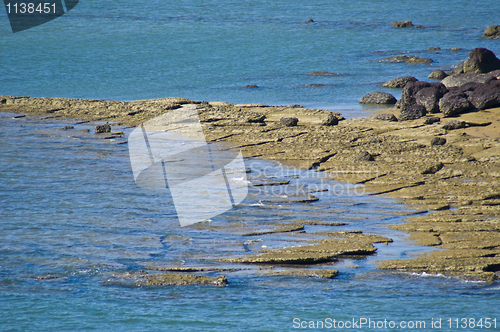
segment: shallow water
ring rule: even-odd
[[[285,168],[270,162],[254,159],[245,160],[249,181],[254,184],[266,181],[291,180],[288,186],[250,187],[248,197],[236,208],[212,219],[209,223],[180,227],[167,191],[141,189],[134,183],[125,139],[103,140],[80,130],[93,128],[88,124],[27,117],[14,119],[11,115],[2,113],[0,119],[0,146],[1,225],[0,296],[4,308],[0,313],[1,330],[85,330],[89,329],[125,331],[165,330],[208,331],[259,330],[268,331],[293,329],[293,319],[318,321],[329,318],[339,320],[365,319],[395,321],[424,320],[429,327],[433,318],[496,318],[499,303],[499,283],[468,283],[458,279],[420,274],[394,274],[376,270],[374,262],[381,259],[412,257],[425,248],[410,245],[402,233],[388,230],[385,225],[402,222],[402,208],[394,200],[362,195],[363,187],[337,183],[320,173]],[[347,259],[323,267],[339,269],[340,275],[331,280],[305,278],[264,276],[257,267],[217,263],[214,259],[290,244],[291,234],[247,236],[231,231],[231,226],[243,224],[251,231],[272,229],[268,222],[285,223],[297,219],[344,222],[345,226],[305,226],[307,232],[362,230],[391,237],[396,241],[387,245],[377,243],[378,253],[372,257]],[[224,288],[196,286],[172,287],[136,287],[120,277],[121,273],[140,270],[148,266],[192,266],[242,268],[234,272],[224,272],[230,283]],[[301,184],[313,189],[330,189],[314,193],[319,202],[286,204],[269,202],[302,191]],[[73,130],[60,130],[66,125],[75,125]],[[222,272],[208,272],[210,277]]]

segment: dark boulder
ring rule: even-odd
[[[467,96],[464,92],[454,90],[447,93],[439,100],[439,108],[445,117],[456,115],[460,114],[473,108],[473,105],[468,101]]]
[[[439,101],[447,91],[446,87],[439,83],[430,87],[426,87],[418,91],[415,95],[415,100],[417,104],[424,106],[429,113],[439,113]]]
[[[100,125],[95,126],[95,133],[98,134],[103,133],[107,133],[111,132],[111,127],[107,122],[106,124]]]
[[[367,94],[360,99],[359,103],[364,104],[395,104],[397,101],[395,97],[388,93],[384,92],[373,92]]]
[[[493,52],[487,49],[483,48],[476,48],[471,51],[467,60],[465,60],[463,68],[464,73],[488,73],[488,72],[500,69],[500,61]]]
[[[464,128],[466,127],[466,125],[465,121],[455,120],[451,120],[444,123],[443,128],[443,129],[448,130],[452,130]]]
[[[382,84],[383,87],[392,88],[404,88],[405,85],[409,82],[414,82],[418,81],[415,77],[409,76],[405,76],[403,77],[399,77],[388,81]]]
[[[258,85],[252,84],[248,85],[246,85],[245,88],[258,88]]]
[[[497,81],[492,84],[476,84],[476,86],[471,88],[468,92],[466,92],[469,101],[475,108],[480,109],[485,109],[500,106],[500,105],[500,81]],[[498,82],[499,84],[495,84]]]
[[[488,26],[484,32],[484,35],[488,38],[500,38],[500,25],[490,25],[492,26]]]
[[[431,141],[431,146],[439,145],[443,145],[448,141],[444,138],[440,137],[434,137]]]
[[[414,104],[409,106],[407,105],[403,107],[402,107],[399,118],[400,121],[413,120],[418,119],[426,115],[428,113],[427,112],[425,107],[419,104]]]
[[[429,74],[428,78],[432,79],[441,80],[447,77],[449,75],[444,72],[444,71],[440,69],[436,69]]]
[[[291,117],[282,117],[280,120],[280,124],[287,127],[292,127],[297,126],[299,120],[297,119],[299,118]]]
[[[379,120],[393,122],[397,122],[398,120],[396,116],[392,114],[379,114],[375,116],[374,119]]]
[[[402,108],[406,106],[409,106],[416,103],[416,101],[415,96],[418,91],[424,88],[432,86],[431,85],[431,84],[427,82],[417,81],[415,82],[408,82],[405,86],[402,91],[400,102],[400,107]]]

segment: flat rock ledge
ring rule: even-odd
[[[489,108],[456,115],[456,120],[463,124],[454,129],[446,129],[440,113],[424,116],[420,119],[396,122],[382,121],[371,118],[344,120],[340,114],[322,110],[301,108],[296,105],[284,106],[273,106],[258,104],[237,105],[223,102],[199,102],[181,98],[170,98],[129,102],[50,98],[8,97],[4,96],[0,98],[0,111],[40,116],[41,118],[70,119],[134,126],[185,104],[196,104],[207,141],[237,143],[245,156],[279,161],[286,165],[326,172],[337,181],[363,184],[370,195],[394,197],[418,211],[430,211],[425,215],[408,216],[406,224],[394,226],[410,234],[417,243],[443,249],[411,260],[386,261],[379,264],[381,268],[399,271],[435,273],[490,280],[499,277],[500,266],[500,108]],[[337,236],[318,242],[312,242],[296,247],[254,252],[246,256],[221,258],[236,263],[265,264],[308,264],[335,260],[350,255],[366,255],[375,252],[372,240],[341,237]],[[285,127],[279,123],[282,116],[299,118],[299,126]],[[170,283],[158,277],[142,277],[144,283]],[[321,124],[332,115],[339,120],[337,125],[327,126]],[[374,160],[360,160],[355,158],[366,151]],[[431,144],[436,136],[447,140],[443,145]],[[387,109],[380,112],[386,114],[395,114],[397,109]],[[430,173],[423,171],[438,164]],[[301,231],[293,231],[294,236],[300,236]]]

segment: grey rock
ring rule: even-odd
[[[397,122],[398,120],[396,116],[392,114],[377,114],[374,118],[374,119],[379,120],[393,122]]]
[[[405,76],[403,77],[399,77],[388,81],[382,84],[383,87],[392,88],[404,88],[405,85],[409,82],[414,82],[418,81],[415,77],[409,76]]]
[[[111,127],[107,122],[106,124],[100,125],[95,126],[95,133],[98,134],[103,133],[107,133],[111,132]]]
[[[465,128],[466,124],[465,121],[455,120],[451,120],[444,123],[443,128],[443,129],[448,130],[453,130],[458,129]]]
[[[367,94],[360,99],[359,103],[364,104],[394,104],[398,101],[397,100],[394,96],[388,93],[384,92],[372,92]]]
[[[287,127],[292,127],[297,126],[299,120],[297,119],[299,118],[291,117],[282,117],[280,120],[280,124]]]
[[[399,118],[400,121],[413,120],[418,119],[426,115],[427,113],[426,108],[422,105],[418,104],[414,104],[410,106],[404,106],[401,110]]]
[[[352,159],[355,161],[374,161],[374,157],[370,153],[366,151],[363,151],[361,152]]]
[[[425,107],[427,112],[432,113],[439,113],[439,101],[447,91],[444,85],[440,84],[437,84],[432,86],[424,88],[420,90],[416,93],[415,98],[416,103],[421,105]]]
[[[441,83],[448,88],[461,86],[467,83],[473,82],[476,83],[485,83],[491,81],[492,79],[496,79],[495,75],[490,73],[486,74],[474,73],[476,74],[457,74],[451,75],[443,79]]]
[[[485,29],[484,34],[487,38],[500,38],[500,25],[490,25]]]
[[[468,101],[467,96],[464,92],[458,91],[450,91],[443,96],[439,101],[439,108],[445,117],[456,115],[460,114],[473,108],[473,105]]]
[[[429,117],[431,118],[427,118],[424,122],[424,124],[429,125],[429,124],[433,124],[439,122],[440,122],[440,118],[438,117]]]
[[[431,146],[439,145],[443,145],[445,144],[447,140],[445,138],[439,137],[434,137],[431,141]]]
[[[465,60],[463,69],[464,73],[488,73],[488,72],[500,69],[500,61],[493,52],[487,49],[483,48],[476,48],[471,51],[467,60]]]
[[[339,120],[333,113],[329,113],[327,117],[321,124],[324,126],[333,126],[338,124]]]
[[[428,78],[432,79],[441,80],[447,77],[449,75],[444,72],[444,71],[440,69],[436,69],[429,74]]]

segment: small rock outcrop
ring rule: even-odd
[[[280,119],[280,124],[287,127],[292,127],[297,126],[299,119],[294,117],[284,117]]]
[[[430,143],[432,145],[430,146],[443,145],[448,141],[444,138],[440,137],[434,137],[431,141]]]
[[[334,113],[329,113],[326,119],[322,121],[321,125],[322,124],[324,126],[334,126],[338,124],[339,120],[340,119],[333,114]]]
[[[410,82],[415,82],[419,80],[414,77],[410,76],[405,76],[403,77],[399,77],[388,81],[382,84],[382,87],[391,88],[404,88],[405,85]]]
[[[358,154],[359,155],[354,156],[353,160],[356,161],[374,161],[374,159],[373,155],[366,151],[363,151]]]
[[[396,116],[392,114],[377,114],[374,118],[374,119],[379,120],[393,122],[397,122],[398,120]]]
[[[367,94],[360,99],[359,103],[364,104],[394,104],[398,101],[397,100],[394,96],[388,93],[384,92],[373,92]]]
[[[440,69],[436,69],[429,74],[428,78],[432,79],[441,80],[447,77],[449,75],[444,72],[444,71]]]
[[[487,38],[500,38],[500,25],[490,25],[485,29],[484,34]]]
[[[392,26],[400,28],[403,27],[413,27],[414,25],[411,20],[406,20],[408,21],[400,22],[395,21],[390,24]]]
[[[448,130],[452,130],[464,128],[466,127],[466,125],[465,121],[455,120],[451,120],[444,123],[443,128],[443,129]]]

